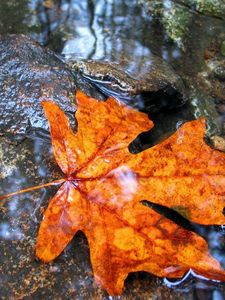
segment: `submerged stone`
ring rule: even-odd
[[[184,39],[188,31],[189,23],[193,15],[189,8],[180,4],[181,3],[176,3],[170,0],[165,2],[162,0],[156,0],[154,1],[150,0],[144,1],[146,0],[139,0],[138,2],[143,5],[148,13],[152,16],[160,20],[169,39],[175,42],[180,48],[184,49]]]
[[[204,1],[200,0],[173,0],[173,1],[184,5],[197,12],[207,15],[223,19],[225,19],[225,4],[224,0],[208,0]]]
[[[150,112],[154,112],[165,108],[169,109],[183,105],[186,101],[184,85],[181,79],[169,65],[169,64],[159,57],[152,54],[132,57],[121,56],[102,61],[98,60],[69,60],[68,65],[75,74],[81,74],[81,76],[89,81],[105,94],[121,100],[127,104],[142,110]]]
[[[215,39],[215,41],[214,39],[209,47],[208,53],[211,49],[211,55],[207,57],[206,55],[205,60],[205,75],[200,77],[202,77],[203,84],[205,81],[205,85],[209,91],[209,94],[213,96],[213,97],[217,99],[216,102],[221,104],[225,99],[225,83],[224,85],[225,77],[225,59],[220,50],[221,44],[221,37],[220,36]]]
[[[176,43],[180,48],[184,49],[185,41],[188,37],[189,30],[195,17],[196,13],[225,20],[225,4],[224,0],[208,0],[204,1],[200,0],[166,0],[168,1],[160,0],[137,0],[137,2],[144,6],[148,14],[160,20],[168,37]]]

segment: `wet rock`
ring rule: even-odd
[[[213,39],[208,47],[207,46],[206,52],[210,52],[211,50],[211,55],[205,57],[205,63],[207,67],[208,75],[209,76],[211,76],[211,78],[215,78],[221,81],[225,81],[225,59],[222,52],[223,42],[221,44],[221,40],[224,38],[224,34],[220,34],[217,38]]]
[[[149,53],[149,55],[133,56],[127,56],[113,57],[104,61],[96,60],[74,60],[72,59],[67,62],[69,68],[89,81],[108,96],[112,96],[119,99],[128,104],[141,110],[149,112],[153,112],[165,109],[169,109],[183,105],[186,101],[185,90],[182,80],[169,65],[169,64],[159,57]]]
[[[30,186],[38,185],[63,177],[62,173],[54,160],[50,137],[48,140],[37,135],[31,138],[25,138],[18,143],[17,141],[13,141],[8,137],[1,137],[0,152],[0,170],[1,190],[1,194],[6,194],[17,190],[26,188]]]
[[[62,109],[70,113],[75,111],[74,98],[75,85],[73,77],[70,71],[66,69],[64,65],[58,57],[52,52],[44,48],[25,35],[11,35],[7,36],[0,36],[0,111],[1,115],[0,124],[0,132],[9,132],[15,134],[24,134],[31,128],[40,128],[44,129],[48,128],[47,122],[43,114],[41,103],[42,99],[51,99],[60,105]]]
[[[173,1],[188,7],[190,9],[203,14],[215,17],[220,18],[225,20],[225,4],[224,0],[209,0],[205,1],[199,0],[173,0]]]
[[[173,41],[177,44],[179,48],[184,49],[184,39],[187,34],[190,21],[192,18],[193,14],[188,7],[184,6],[179,3],[176,3],[170,0],[166,2],[166,6],[163,0],[138,0],[138,4],[139,3],[144,6],[148,14],[160,20],[162,24],[169,39]]]
[[[170,0],[166,1],[162,0],[137,0],[137,2],[144,6],[147,12],[152,16],[160,20],[163,26],[168,37],[175,42],[181,49],[185,50],[185,41],[188,36],[189,31],[192,24],[193,19],[195,19],[196,12],[200,14],[206,15],[211,17],[215,17],[220,19],[225,20],[225,4],[224,0],[209,0],[205,1],[197,0]]]
[[[218,113],[214,99],[205,91],[195,88],[197,87],[193,87],[190,91],[191,101],[192,105],[194,108],[194,114],[196,119],[202,117],[206,117],[207,121],[207,130],[208,136],[210,136],[216,134],[221,133],[222,127],[223,126],[220,119],[221,119]]]
[[[209,0],[205,1],[199,0],[171,0],[167,1],[166,5],[163,4],[164,0],[146,0],[148,1],[139,0],[140,3],[146,3],[149,7],[151,6],[156,8],[158,12],[162,12],[161,11],[163,5],[165,9],[169,9],[172,7],[176,8],[177,7],[183,7],[185,11],[187,9],[188,9],[201,14],[207,15],[218,18],[225,19],[225,2],[222,0]]]
[[[225,83],[224,85],[225,77],[225,59],[220,50],[221,40],[221,36],[220,36],[215,39],[214,39],[206,50],[206,52],[212,54],[210,55],[206,55],[205,58],[205,66],[204,71],[198,74],[202,81],[203,85],[208,91],[209,94],[216,99],[218,105],[218,101],[222,102],[221,103],[225,101]]]

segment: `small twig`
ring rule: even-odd
[[[8,198],[12,196],[17,195],[28,192],[32,191],[46,187],[54,185],[57,185],[62,183],[66,181],[65,180],[64,178],[57,180],[47,183],[37,186],[35,186],[24,189],[14,192],[10,193],[0,196],[0,200],[2,200]]]

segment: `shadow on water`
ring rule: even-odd
[[[219,19],[194,14],[186,39],[184,52],[176,43],[171,42],[165,34],[165,30],[162,23],[156,18],[147,14],[144,10],[136,1],[120,0],[85,0],[81,1],[71,0],[52,1],[30,0],[12,1],[0,1],[0,33],[23,33],[28,34],[43,45],[50,47],[63,59],[94,59],[110,61],[120,60],[123,54],[131,61],[130,67],[136,70],[142,70],[144,65],[142,58],[147,57],[153,53],[169,62],[183,79],[186,87],[192,90],[195,96],[195,85],[200,85],[196,80],[205,69],[205,51],[215,36],[219,36],[224,30],[224,23]],[[43,189],[39,192],[15,197],[2,208],[2,218],[0,224],[1,254],[2,270],[7,269],[6,275],[0,277],[0,284],[6,286],[2,292],[3,297],[8,297],[7,284],[9,280],[19,300],[28,295],[30,287],[37,288],[41,286],[40,290],[35,296],[39,297],[46,297],[44,289],[62,290],[66,295],[76,297],[80,299],[92,299],[101,295],[102,299],[106,299],[106,294],[94,287],[89,259],[85,258],[88,253],[88,245],[80,235],[77,242],[84,251],[84,256],[80,250],[76,258],[71,245],[76,246],[74,240],[55,264],[48,266],[35,262],[33,258],[33,251],[37,232],[41,217],[40,211],[46,207],[48,199],[55,193],[55,187],[49,190]],[[19,143],[1,136],[1,159],[2,193],[7,193],[30,186],[58,178],[62,175],[55,165],[49,142],[42,134],[35,133]],[[223,284],[206,280],[190,271],[182,280],[171,282],[165,278],[163,287],[162,282],[143,273],[129,276],[127,284],[130,289],[135,289],[140,293],[135,276],[142,278],[145,286],[140,287],[144,290],[143,299],[147,299],[149,294],[153,295],[161,288],[157,299],[166,299],[166,295],[175,299],[198,299],[205,300],[210,299],[217,300],[224,299],[225,288]],[[182,107],[150,114],[150,118],[155,122],[155,128],[150,132],[141,134],[130,146],[130,152],[137,153],[156,144],[170,135],[184,122],[204,114],[205,110],[199,111],[189,102]],[[202,226],[192,223],[176,212],[164,207],[155,204],[144,202],[154,210],[165,216],[185,228],[195,232],[207,240],[211,252],[221,263],[225,268],[225,236],[223,227],[209,226]],[[14,282],[18,280],[22,285],[22,279],[28,281],[25,292]],[[131,292],[126,288],[125,293],[133,300]],[[36,276],[44,277],[37,279],[33,287],[32,279]],[[60,286],[55,276],[60,271]],[[67,258],[68,269],[62,270]],[[154,292],[148,285],[153,285]],[[111,93],[110,89],[103,94]],[[171,288],[169,292],[165,285]],[[63,284],[66,277],[68,282]],[[73,289],[72,294],[67,291]],[[205,93],[211,96],[210,91]]]

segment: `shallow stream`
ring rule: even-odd
[[[149,8],[147,1],[145,6],[134,0],[45,0],[0,1],[0,34],[25,34],[54,51],[61,61],[90,59],[109,62],[129,60],[129,71],[143,74],[147,73],[146,56],[152,64],[154,55],[164,59],[183,81],[187,103],[178,107],[165,99],[163,107],[156,111],[151,109],[142,98],[135,98],[131,105],[147,113],[155,123],[154,131],[141,135],[130,147],[131,152],[138,152],[150,147],[169,136],[184,122],[203,116],[207,116],[208,128],[207,141],[217,149],[225,151],[224,126],[225,108],[225,22],[223,14],[198,11],[193,7],[182,6],[182,1],[157,1]],[[0,232],[0,299],[113,299],[94,284],[89,257],[88,245],[84,236],[80,233],[53,264],[44,264],[34,259],[34,245],[43,210],[56,191],[57,186],[17,196],[5,201],[1,207]],[[0,194],[4,194],[28,187],[45,183],[62,177],[62,173],[54,162],[49,135],[45,128],[33,127],[20,138],[1,131],[0,162]],[[182,280],[172,281],[155,277],[145,273],[131,274],[126,281],[124,294],[117,299],[208,299],[219,300],[225,299],[225,287],[223,283],[210,281],[200,277],[190,271]],[[195,230],[208,241],[211,253],[225,268],[225,236],[223,226],[198,226]],[[96,85],[90,78],[87,82],[89,90],[103,98],[107,95],[114,95],[110,85],[105,84],[105,78]],[[5,112],[1,111],[3,117]]]

